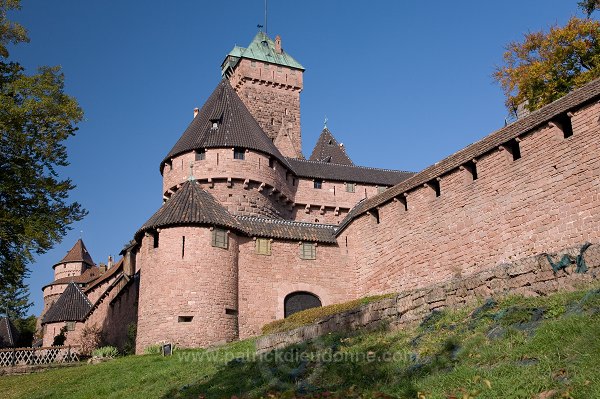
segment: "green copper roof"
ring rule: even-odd
[[[229,56],[251,59],[289,67],[297,69],[304,70],[304,67],[292,57],[283,50],[280,54],[276,50],[275,42],[269,38],[264,32],[259,32],[247,48],[236,46],[233,49],[228,55]]]

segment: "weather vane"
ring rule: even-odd
[[[327,128],[328,119],[326,115],[325,117],[324,122],[324,128]]]

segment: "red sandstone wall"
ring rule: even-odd
[[[586,241],[598,242],[600,238],[600,132],[599,123],[600,105],[596,103],[577,111],[572,119],[574,135],[566,140],[559,128],[545,126],[525,135],[520,143],[522,158],[514,162],[508,151],[495,151],[480,157],[477,163],[478,179],[473,181],[466,170],[456,170],[442,177],[440,198],[430,187],[420,187],[408,193],[408,212],[400,202],[392,202],[379,208],[380,223],[376,224],[375,216],[364,215],[355,220],[341,235],[340,240],[348,240],[352,263],[357,266],[361,296],[389,291],[398,291],[416,288],[448,279],[453,276],[470,274],[480,270],[483,266],[581,244]]]
[[[85,270],[84,266],[82,262],[68,262],[70,263],[57,264],[54,268],[54,281],[64,277],[79,276]]]
[[[308,291],[318,296],[324,306],[346,301],[356,298],[356,277],[346,263],[347,259],[345,248],[334,245],[317,244],[317,260],[304,260],[299,257],[299,242],[285,241],[272,241],[272,251],[270,256],[256,254],[255,242],[252,238],[240,237],[239,254],[239,328],[240,338],[261,334],[261,327],[268,322],[284,317],[284,298],[290,293],[297,291]]]
[[[230,82],[246,106],[269,137],[275,140],[275,143],[283,155],[291,157],[300,157],[302,149],[301,142],[300,115],[300,93],[303,87],[302,78],[302,71],[255,61],[241,59],[230,79]]]
[[[347,192],[345,182],[329,181],[322,181],[322,189],[314,189],[314,179],[300,178],[297,183],[298,186],[295,198],[295,205],[293,213],[293,220],[316,223],[339,224],[353,207],[362,199],[368,197],[374,197],[377,193],[377,185],[356,184],[355,193]],[[306,205],[310,205],[308,213]]]
[[[226,314],[226,309],[237,310],[237,276],[238,244],[236,234],[229,234],[229,249],[211,247],[211,232],[209,228],[197,227],[178,227],[162,229],[159,234],[159,248],[152,248],[152,239],[143,238],[136,262],[140,269],[140,285],[137,342],[136,353],[142,353],[147,346],[163,342],[172,342],[181,347],[194,347],[205,346],[237,338],[237,316]],[[178,316],[193,316],[193,321],[186,323],[178,323]],[[185,235],[185,254],[182,259],[182,239]]]

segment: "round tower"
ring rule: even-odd
[[[186,181],[136,233],[136,240],[140,245],[136,261],[140,268],[140,282],[136,352],[141,354],[147,346],[168,342],[173,343],[180,347],[201,347],[233,340],[238,337],[237,313],[238,309],[238,273],[237,269],[238,255],[237,221],[208,193],[195,181]]]
[[[233,215],[258,216],[291,219],[293,200],[296,188],[296,180],[286,159],[258,124],[227,80],[222,80],[201,109],[195,112],[195,117],[173,148],[161,163],[161,172],[163,176],[163,193],[166,200],[186,181],[192,177]]]

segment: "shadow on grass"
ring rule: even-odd
[[[234,359],[219,367],[216,373],[201,381],[173,389],[164,395],[163,398],[258,398],[262,397],[277,398],[324,398],[413,398],[418,396],[415,381],[435,371],[451,369],[455,361],[454,356],[457,346],[453,341],[446,345],[436,354],[425,359],[418,359],[409,353],[397,352],[391,356],[389,337],[382,335],[381,340],[373,342],[365,335],[368,345],[361,341],[361,333],[353,337],[360,343],[354,348],[343,347],[349,338],[336,335],[332,335],[318,339],[310,343],[295,345],[283,350],[256,357]],[[384,393],[392,386],[394,387],[394,395]]]

